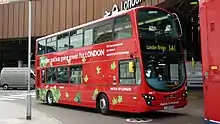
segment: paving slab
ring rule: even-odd
[[[32,116],[31,120],[26,120],[26,106],[21,105],[9,102],[1,101],[0,102],[0,124],[63,124],[60,121],[44,113],[34,109],[32,109],[31,118]]]

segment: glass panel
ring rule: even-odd
[[[45,50],[46,52],[45,48],[46,44],[46,40],[40,40],[42,41],[38,41],[38,55],[45,54]]]
[[[136,71],[135,69],[136,73],[136,84],[141,84],[141,76],[140,63],[138,60],[136,63]]]
[[[145,73],[147,80],[148,84],[155,89],[165,91],[174,90],[179,87],[183,84],[186,77],[185,73],[185,67],[183,59],[181,54],[165,54],[156,53],[152,54],[145,54],[144,57],[144,63]]]
[[[95,29],[94,33],[95,37],[95,43],[98,43],[96,44],[109,41],[113,40],[112,39],[112,33],[113,29],[112,24],[105,24],[107,25],[100,26],[96,28]]]
[[[125,15],[127,16],[123,16],[115,19],[115,30],[114,39],[118,40],[116,39],[130,38],[132,35],[131,21],[129,16]]]
[[[170,14],[164,11],[156,9],[139,9],[137,15],[138,27],[139,33],[141,38],[146,38],[150,39],[155,38],[159,39],[170,38],[178,38],[178,32],[177,25],[176,25],[174,17]]]
[[[50,38],[47,39],[46,49],[47,53],[56,52],[57,50],[57,44],[56,39],[53,38],[53,40]]]
[[[85,42],[84,40],[84,46],[91,45],[93,44],[93,29],[89,29],[85,31],[84,34],[84,38]]]
[[[69,81],[69,74],[68,67],[59,67],[57,68],[58,74],[57,73],[58,77],[57,75],[58,80],[57,78],[58,83],[68,83]]]
[[[45,77],[46,79],[45,73],[46,75],[45,70],[43,70],[41,71],[42,75],[41,73],[42,83],[45,83]]]
[[[119,63],[120,73],[120,84],[135,84],[135,80],[134,73],[129,72],[129,61],[125,60],[127,61],[122,61]]]
[[[74,66],[70,67],[70,83],[75,84],[81,84],[82,82],[82,67],[80,66]]]
[[[70,35],[70,47],[73,48],[78,48],[83,46],[83,35],[81,31],[82,30],[77,30],[79,31],[72,31]]]
[[[59,36],[58,37],[58,51],[60,51],[67,50],[69,47],[69,33],[65,33],[67,34],[63,34]]]
[[[56,83],[56,69],[54,68],[47,68],[46,71],[46,83],[51,84],[52,83]]]

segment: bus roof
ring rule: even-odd
[[[112,15],[108,17],[104,17],[90,22],[82,24],[83,25],[79,25],[68,29],[66,29],[62,31],[57,32],[43,37],[37,39],[36,41],[37,41],[53,37],[64,33],[69,32],[73,30],[79,29],[83,27],[88,26],[92,24],[96,24],[95,23],[103,21],[109,19],[119,16],[132,11],[140,8],[150,7],[151,8],[157,8],[159,7],[151,6],[138,6],[140,7],[131,8],[133,9],[125,10],[121,11],[116,14]],[[160,7],[159,9],[161,9]]]

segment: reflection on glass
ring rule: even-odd
[[[154,88],[160,90],[171,90],[177,88],[183,84],[185,77],[184,60],[183,62],[182,55],[180,54],[175,54],[177,55],[169,54],[163,54],[157,53],[159,54],[153,53],[155,54],[145,54],[144,57],[144,66],[146,78],[149,85]]]
[[[185,70],[184,57],[181,51],[181,42],[177,39],[178,35],[178,31],[173,16],[166,12],[156,9],[141,9],[137,12],[138,28],[140,39],[140,45],[143,56],[144,70],[145,70],[146,80],[149,85],[156,90],[165,91],[169,91],[174,90],[182,86],[185,80]]]
[[[173,38],[177,38],[178,36],[178,32],[177,27],[175,21],[175,20],[172,15],[166,12],[156,9],[140,9],[137,13],[138,28],[140,36],[140,37],[145,38],[166,38],[164,37]]]
[[[37,41],[38,43],[38,55],[45,54],[45,50],[46,42],[45,40],[40,40],[42,41]]]
[[[54,38],[48,38],[47,41],[46,45],[46,49],[47,53],[56,52],[57,48],[56,39]]]

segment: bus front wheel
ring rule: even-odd
[[[51,91],[48,91],[46,97],[46,101],[48,105],[53,105],[53,95]]]
[[[8,90],[9,88],[10,87],[6,84],[3,85],[3,90]]]
[[[98,108],[101,113],[106,115],[107,114],[109,113],[109,101],[107,96],[103,93],[102,93],[99,98],[98,103]]]

